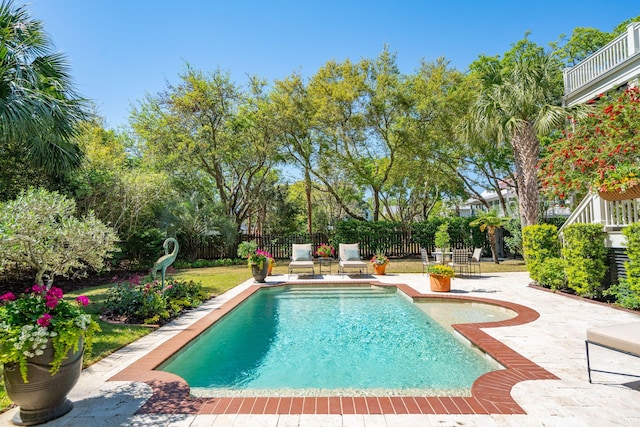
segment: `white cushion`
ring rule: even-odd
[[[587,329],[587,340],[591,342],[609,347],[625,352],[640,356],[640,322],[623,324]]]

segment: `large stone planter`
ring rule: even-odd
[[[261,269],[259,265],[252,265],[251,267],[252,275],[255,281],[256,282],[260,283],[264,283],[268,273],[269,262],[264,262],[262,267]]]
[[[32,425],[41,424],[60,417],[66,414],[73,408],[73,403],[66,396],[78,381],[82,368],[83,343],[81,342],[77,351],[70,350],[59,371],[54,376],[49,373],[50,363],[53,359],[53,348],[50,341],[42,355],[31,358],[27,365],[27,374],[28,384],[23,381],[18,364],[4,364],[4,378],[7,395],[20,409],[11,421],[17,425]]]

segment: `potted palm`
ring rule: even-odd
[[[438,292],[450,292],[450,284],[451,278],[455,277],[455,270],[451,266],[440,264],[432,264],[427,267],[427,271],[429,275],[430,279],[430,287],[431,291]]]
[[[374,274],[379,275],[385,275],[386,266],[390,263],[388,257],[381,252],[377,252],[371,259],[370,261],[373,266]]]

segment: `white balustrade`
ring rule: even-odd
[[[564,79],[565,95],[570,93],[586,85],[608,71],[614,68],[636,53],[640,51],[640,21],[629,25],[627,31],[616,38],[573,67],[564,70]]]

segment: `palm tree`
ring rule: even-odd
[[[44,31],[41,21],[32,19],[24,6],[14,7],[13,0],[7,0],[0,2],[0,153],[8,147],[23,146],[30,164],[48,172],[59,173],[66,171],[80,164],[82,154],[77,145],[71,141],[77,122],[85,118],[84,107],[85,102],[76,95],[71,82],[65,57],[59,53],[52,53],[52,42]]]
[[[470,226],[475,227],[479,227],[480,231],[486,231],[488,236],[491,248],[493,259],[496,264],[499,264],[497,253],[496,237],[495,233],[497,229],[501,228],[510,221],[510,217],[500,217],[495,209],[484,212],[479,212],[477,218],[473,221],[469,223]]]
[[[537,177],[537,165],[540,153],[540,142],[537,136],[548,134],[554,127],[562,124],[566,117],[566,110],[559,105],[561,87],[559,62],[553,53],[545,53],[543,49],[528,41],[525,36],[501,61],[486,59],[484,64],[479,63],[476,70],[481,83],[480,93],[472,112],[472,122],[476,131],[488,139],[500,141],[509,141],[514,153],[520,217],[522,226],[537,224],[539,205],[539,187]]]

